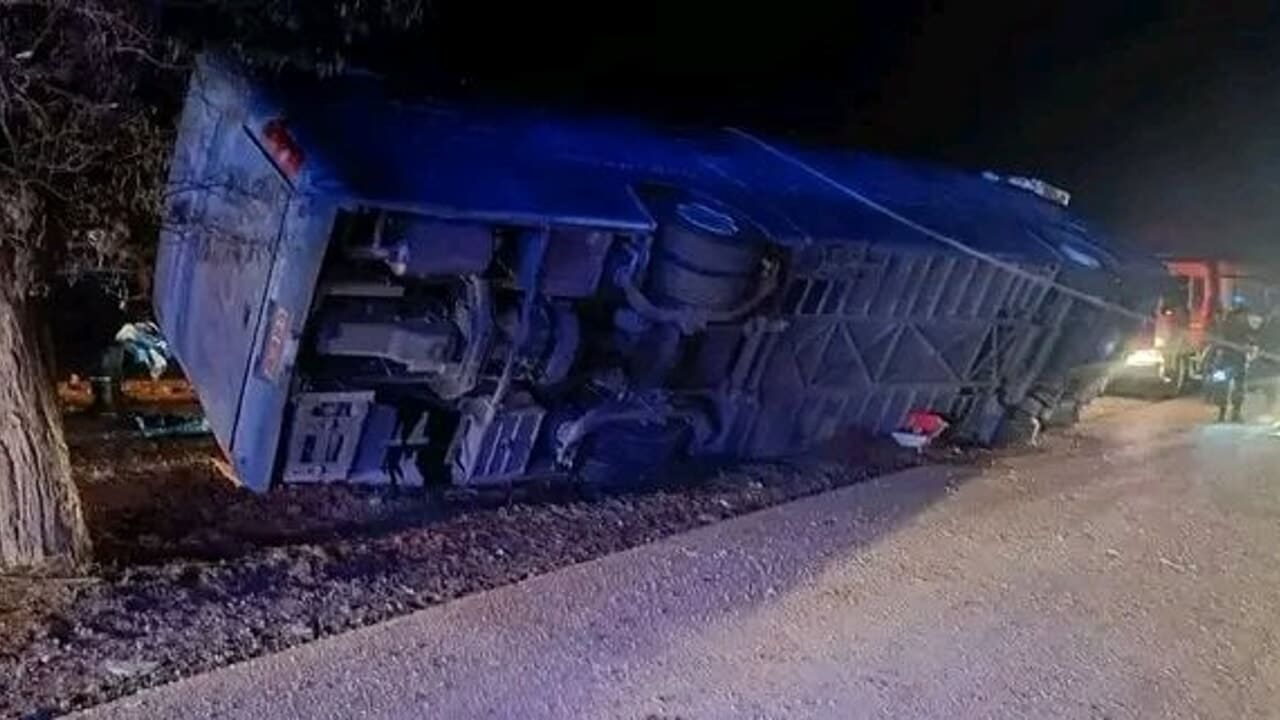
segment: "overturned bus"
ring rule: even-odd
[[[304,81],[256,80],[218,59],[204,58],[193,76],[176,145],[154,288],[155,313],[221,444],[247,487],[262,491],[276,483],[331,482],[485,485],[553,475],[605,482],[685,457],[768,458],[797,453],[845,429],[892,432],[913,409],[941,413],[959,438],[987,444],[1019,437],[1044,418],[1084,402],[1136,317],[1150,311],[1160,267],[1142,255],[1103,241],[1036,184],[895,161],[864,153],[805,149],[730,130],[701,134],[665,133],[627,122],[405,100],[370,76]]]

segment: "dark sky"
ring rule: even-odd
[[[437,36],[426,41],[448,76],[465,78],[469,87],[539,103],[563,102],[705,122],[734,123],[826,142],[892,151],[978,169],[992,168],[1036,174],[1074,192],[1077,209],[1126,236],[1170,250],[1233,248],[1244,254],[1280,254],[1273,241],[1280,233],[1280,35],[1276,4],[1202,0],[1019,3],[863,2],[660,0],[650,3],[499,3],[476,0],[437,7]]]

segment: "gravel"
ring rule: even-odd
[[[83,578],[0,579],[0,716],[47,718],[156,685],[619,551],[703,525],[919,463],[923,459],[878,441],[846,436],[809,458],[788,463],[685,468],[636,490],[592,493],[561,486],[530,486],[499,493],[401,493],[335,486],[289,488],[260,497],[236,488],[219,472],[217,449],[207,440],[148,441],[83,421],[70,427],[73,453],[98,562]],[[939,461],[972,461],[972,454],[936,454]]]

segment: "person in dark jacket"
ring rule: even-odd
[[[1263,414],[1271,417],[1273,422],[1280,421],[1280,306],[1272,309],[1258,333],[1257,341],[1258,353],[1248,372],[1262,392],[1265,402]]]
[[[1254,334],[1248,323],[1248,308],[1239,303],[1226,314],[1218,329],[1218,340],[1211,352],[1209,367],[1211,372],[1210,379],[1214,387],[1212,395],[1218,407],[1218,421],[1242,422],[1243,416],[1243,404],[1248,372],[1250,349],[1255,343]]]

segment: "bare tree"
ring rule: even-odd
[[[47,355],[41,341],[40,300],[53,282],[89,276],[121,297],[148,293],[173,126],[191,51],[213,43],[258,66],[300,68],[317,74],[337,71],[361,48],[379,48],[382,40],[422,25],[428,6],[425,0],[341,0],[332,3],[291,0],[0,0],[0,570],[34,567],[61,560],[75,562],[87,556],[88,542],[72,478]]]
[[[148,263],[148,244],[143,238],[155,221],[159,178],[169,140],[161,110],[148,104],[139,91],[140,83],[165,66],[132,3],[91,0],[0,0],[0,279],[0,492],[0,568],[13,569],[83,559],[89,545],[74,487],[40,323],[40,299],[50,283],[63,276],[93,274],[112,288],[136,287]]]

